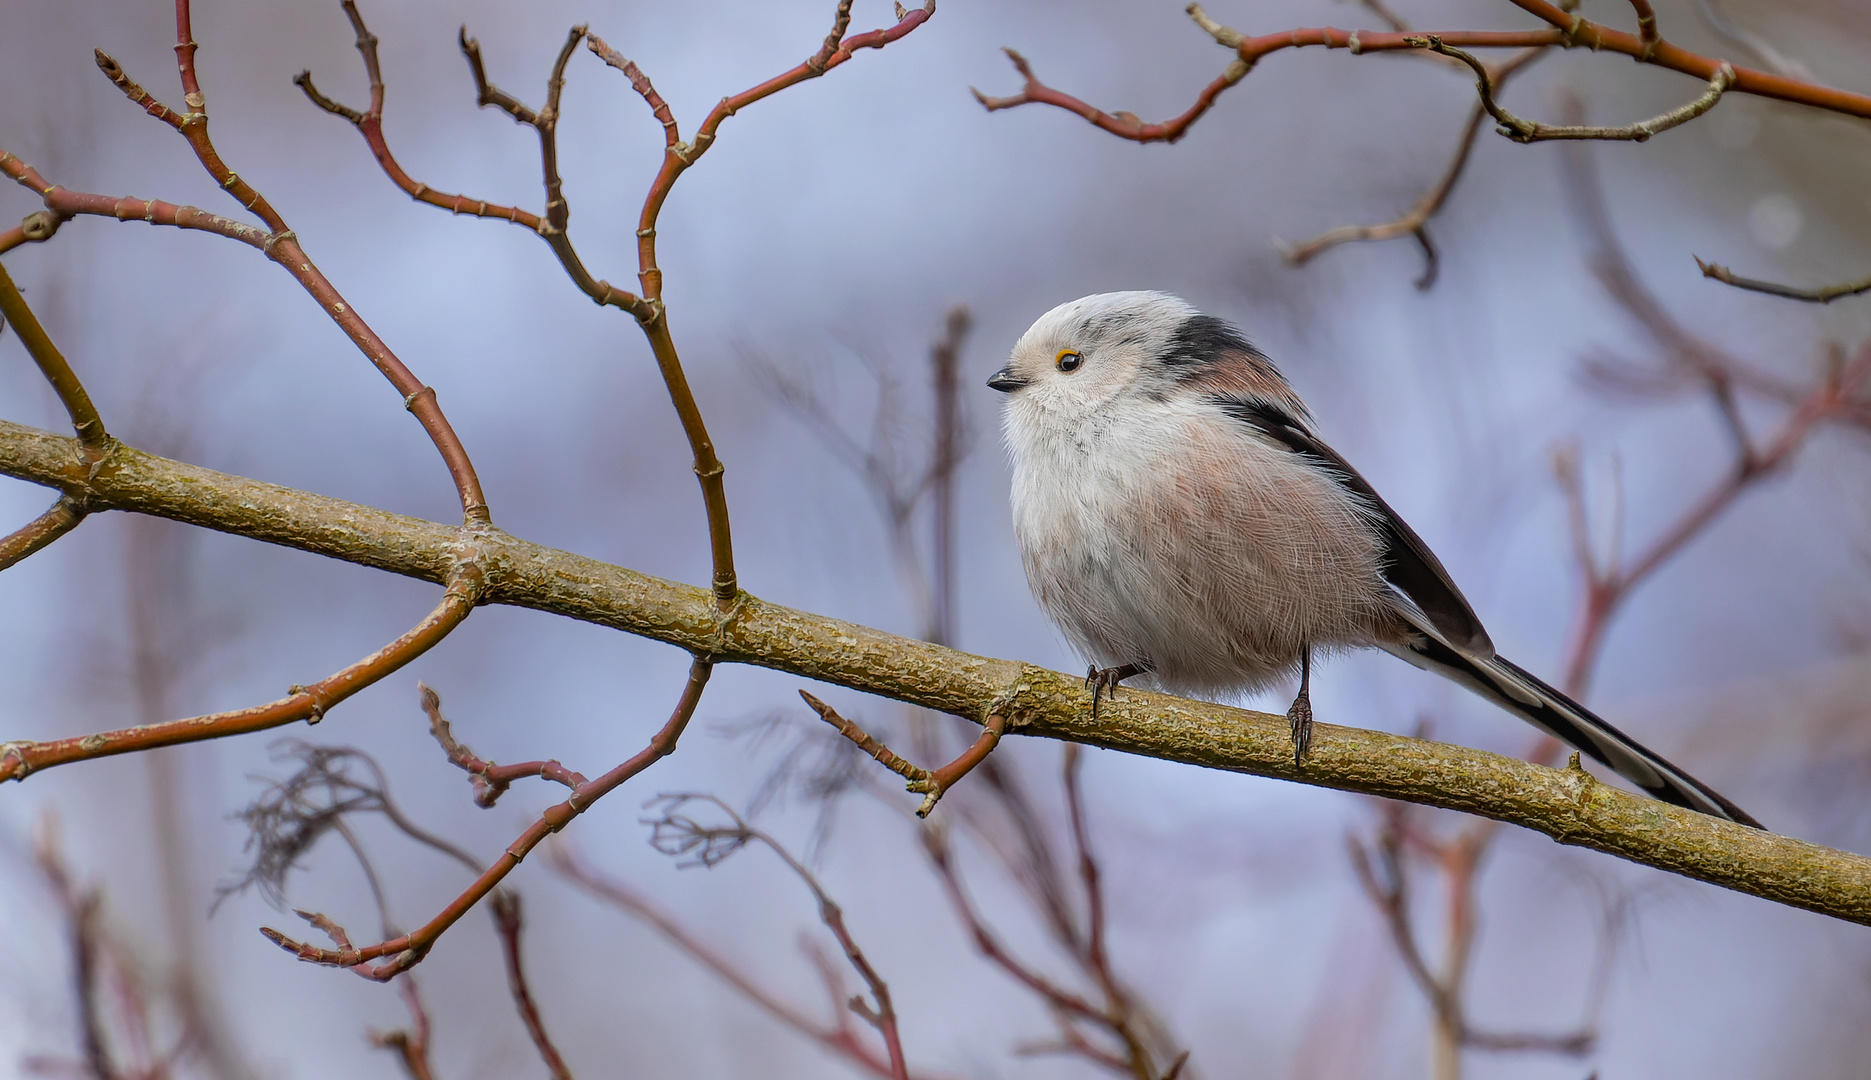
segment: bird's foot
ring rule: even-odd
[[[1289,721],[1294,750],[1295,766],[1301,765],[1308,752],[1311,738],[1313,722],[1313,712],[1307,687],[1303,685],[1286,714]]]
[[[1144,665],[1129,663],[1120,666],[1101,668],[1091,664],[1084,684],[1092,694],[1092,719],[1095,724],[1098,718],[1100,694],[1114,699],[1117,688],[1123,680],[1146,672],[1150,669]]]

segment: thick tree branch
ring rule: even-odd
[[[1449,808],[1531,828],[1568,844],[1587,847],[1712,884],[1851,921],[1871,924],[1871,858],[1828,849],[1655,802],[1599,783],[1580,770],[1553,770],[1484,752],[1366,730],[1320,725],[1307,763],[1295,767],[1286,722],[1280,717],[1138,691],[1124,692],[1092,725],[1081,677],[964,653],[740,595],[726,616],[718,616],[710,592],[531,543],[491,528],[480,536],[488,581],[482,600],[546,611],[666,642],[718,662],[753,664],[845,686],[977,720],[1002,714],[1013,733],[1077,741],[1142,755]],[[0,421],[0,473],[85,496],[95,506],[151,514],[439,583],[456,563],[457,528],[182,464],[117,445],[90,479],[76,440]],[[33,744],[0,744],[0,776],[16,776],[18,759]]]

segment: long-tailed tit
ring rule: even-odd
[[[1310,735],[1309,673],[1313,654],[1371,646],[1446,676],[1596,759],[1659,799],[1750,825],[1759,824],[1720,795],[1497,653],[1481,623],[1436,556],[1348,463],[1314,433],[1308,410],[1273,364],[1232,327],[1165,293],[1122,292],[1085,297],[1048,311],[1024,334],[988,385],[1006,394],[1005,435],[1013,459],[1013,518],[1028,581],[1041,606],[1093,665],[1088,681],[1094,697],[1137,675],[1172,693],[1234,694],[1258,689],[1298,673],[1301,685],[1289,713],[1297,759],[1304,759]]]

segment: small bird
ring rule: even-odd
[[[1306,756],[1311,731],[1310,672],[1313,655],[1373,646],[1455,681],[1609,767],[1656,798],[1758,828],[1736,805],[1494,651],[1487,632],[1439,560],[1355,469],[1313,431],[1313,418],[1283,376],[1237,329],[1164,292],[1096,294],[1058,306],[1034,322],[987,385],[1006,394],[1004,429],[1013,464],[1012,510],[1026,575],[1037,601],[1088,661],[1092,708],[1124,679],[1142,677],[1165,691],[1195,695],[1240,694],[1299,674],[1300,686],[1289,713],[1297,763]]]

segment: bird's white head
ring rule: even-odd
[[[1015,345],[1007,364],[988,381],[992,388],[1011,394],[1021,407],[1066,417],[1087,413],[1135,389],[1140,380],[1148,380],[1158,360],[1169,349],[1179,328],[1198,312],[1181,299],[1161,292],[1133,291],[1092,295],[1060,305],[1041,316]]]
[[[1008,363],[988,380],[989,386],[1009,395],[1009,416],[1053,423],[1078,421],[1138,398],[1163,400],[1182,395],[1218,395],[1262,400],[1302,417],[1305,410],[1276,369],[1230,324],[1202,313],[1180,298],[1162,292],[1130,291],[1091,295],[1060,305],[1041,316],[1014,346]]]

